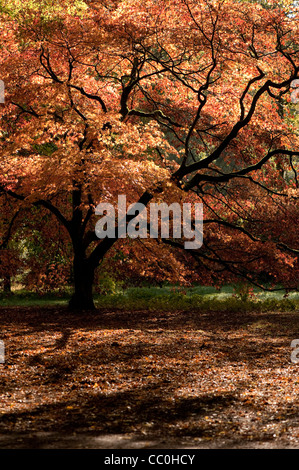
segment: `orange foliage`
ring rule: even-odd
[[[49,209],[66,228],[72,241],[75,259],[79,265],[95,269],[114,243],[100,242],[94,235],[94,209],[99,202],[116,202],[118,194],[127,194],[128,204],[144,197],[147,203],[153,198],[157,201],[203,202],[205,214],[204,246],[196,256],[202,281],[219,282],[241,275],[254,281],[256,274],[267,272],[275,282],[282,279],[288,287],[293,287],[298,273],[298,242],[296,234],[298,180],[295,167],[298,154],[298,138],[290,106],[290,85],[298,76],[298,10],[289,15],[282,5],[267,9],[256,3],[210,0],[144,0],[102,1],[78,2],[59,2],[61,8],[54,10],[23,5],[14,15],[3,15],[0,25],[2,33],[1,77],[6,85],[6,104],[0,108],[2,124],[1,137],[0,189],[27,207],[31,204]],[[184,278],[185,265],[179,262],[180,255],[168,255],[170,248],[142,247],[137,241],[131,258],[137,273],[150,271],[151,262],[146,265],[147,251],[151,252],[150,258],[164,264],[167,279],[171,278],[168,263],[173,256],[173,272]],[[283,177],[288,170],[293,171],[291,181]],[[154,267],[149,275],[155,277]]]

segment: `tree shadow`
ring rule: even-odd
[[[185,397],[173,399],[171,391],[167,394],[159,382],[153,385],[136,387],[134,390],[107,394],[98,393],[92,396],[81,397],[80,401],[70,399],[53,404],[43,404],[29,411],[23,411],[4,413],[1,418],[0,432],[7,430],[11,432],[26,428],[34,431],[71,433],[76,432],[83,432],[113,434],[120,434],[131,433],[137,430],[147,429],[147,436],[155,436],[167,433],[172,429],[172,436],[178,422],[180,425],[174,434],[178,436],[182,435],[181,424],[188,421],[191,417],[196,420],[215,408],[223,410],[233,404],[237,400],[232,393],[213,394],[203,394],[197,397]],[[206,434],[208,428],[198,424],[193,428],[192,435],[202,436]]]
[[[279,326],[281,334],[290,333],[289,328],[292,327],[299,335],[299,312],[272,312],[268,313],[254,312],[243,312],[215,311],[203,312],[199,310],[170,312],[161,312],[144,310],[127,312],[120,309],[99,309],[94,311],[77,314],[70,312],[66,307],[19,307],[0,307],[0,325],[5,326],[21,325],[29,331],[58,330],[62,328],[72,330],[77,328],[100,329],[154,329],[158,328],[176,330],[188,328],[206,328],[212,332],[227,331],[244,327],[249,327],[256,322],[264,322],[275,328]]]
[[[224,353],[225,359],[231,362],[250,362],[264,359],[267,355],[271,356],[278,346],[289,345],[292,339],[299,337],[299,312],[266,314],[256,313],[237,314],[233,313],[213,312],[201,314],[197,312],[170,312],[166,313],[148,312],[128,312],[109,310],[105,310],[79,315],[70,314],[66,308],[46,308],[38,309],[32,308],[16,309],[0,309],[0,324],[3,330],[10,329],[10,336],[20,336],[42,332],[61,333],[60,337],[42,353],[31,355],[28,360],[28,366],[43,365],[49,368],[61,368],[61,377],[69,373],[83,359],[78,356],[83,350],[83,358],[91,363],[95,360],[102,364],[128,362],[133,358],[138,359],[155,352],[165,360],[175,357],[184,359],[186,352],[191,351],[200,355],[207,350]],[[59,351],[65,349],[72,334],[79,330],[90,331],[97,331],[103,340],[102,334],[107,330],[117,330],[130,333],[137,330],[149,334],[149,338],[126,345],[118,341],[111,341],[105,339],[102,344],[89,347],[87,352],[78,344],[77,350],[63,358],[59,356]],[[203,336],[200,340],[176,339],[176,348],[171,347],[171,340],[165,340],[163,345],[150,344],[150,336],[169,331],[179,332],[194,331],[203,331]],[[233,338],[231,334],[238,330],[251,333],[246,339],[240,338]],[[57,360],[44,357],[57,350]],[[65,363],[59,367],[59,361]],[[66,364],[70,358],[72,363]]]
[[[12,341],[21,346],[22,336],[30,335],[55,334],[55,339],[41,353],[22,356],[18,364],[28,383],[27,387],[40,381],[43,392],[43,404],[21,411],[9,411],[1,416],[0,431],[15,433],[22,430],[69,433],[119,434],[146,432],[146,436],[154,439],[157,435],[182,436],[187,432],[194,437],[213,437],[223,431],[223,422],[216,420],[212,426],[203,420],[206,413],[232,414],[235,407],[245,407],[238,396],[249,385],[239,380],[236,384],[236,393],[228,392],[219,393],[210,389],[212,393],[202,393],[199,385],[197,393],[192,391],[189,396],[174,396],[174,391],[184,386],[184,373],[195,368],[217,368],[241,362],[251,367],[255,374],[264,367],[289,365],[289,357],[277,354],[275,359],[271,359],[277,349],[290,344],[290,340],[298,337],[298,312],[266,314],[254,313],[242,314],[217,312],[201,314],[193,312],[162,313],[152,312],[129,312],[106,310],[80,316],[71,314],[66,309],[0,309],[0,324],[4,334],[8,331]],[[83,376],[88,376],[90,370],[97,381],[107,380],[100,375],[106,371],[113,386],[102,386],[105,392],[99,393],[92,382],[84,389]],[[72,336],[80,330],[84,333],[98,332],[85,342],[74,344]],[[48,384],[52,391],[60,387],[58,403],[51,403],[55,394],[48,393]],[[158,363],[157,367],[146,360],[149,355],[157,356]],[[22,382],[7,385],[15,392]],[[132,334],[132,341],[122,341],[126,334]],[[198,362],[190,366],[193,355],[197,356]],[[107,330],[117,330],[117,334],[105,335]],[[92,344],[93,339],[100,335],[100,341]],[[82,374],[76,371],[81,365],[83,370]],[[234,429],[232,424],[229,433],[234,434]],[[150,341],[162,337],[161,341]]]

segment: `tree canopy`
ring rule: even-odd
[[[74,308],[93,308],[92,287],[95,270],[117,242],[117,238],[98,240],[95,234],[95,208],[99,202],[116,202],[119,194],[126,194],[128,202],[202,202],[204,207],[204,240],[202,248],[190,252],[198,278],[203,282],[218,284],[240,276],[259,285],[266,279],[290,289],[297,288],[298,272],[298,168],[299,146],[296,104],[291,103],[291,84],[299,77],[298,8],[294,2],[272,2],[269,9],[256,2],[235,2],[227,0],[158,0],[55,1],[5,1],[1,2],[0,77],[5,83],[5,105],[0,105],[1,125],[0,189],[2,198],[11,197],[19,212],[31,206],[46,209],[60,222],[72,243],[74,258],[75,293],[70,304]],[[182,258],[183,241],[169,237],[160,247],[149,241],[147,248],[156,261],[166,248],[178,263],[176,270],[188,269]],[[133,262],[140,267],[140,257],[133,256]]]

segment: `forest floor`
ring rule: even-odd
[[[64,307],[39,308],[12,307],[0,309],[0,339],[5,345],[5,362],[0,365],[0,448],[127,448],[299,448],[299,364],[291,361],[291,342],[299,337],[299,312],[248,313],[212,312],[175,312],[163,313],[143,311],[99,310],[95,313],[71,314]]]

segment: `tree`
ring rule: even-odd
[[[14,225],[19,215],[19,211],[15,209],[13,202],[6,194],[2,194],[1,203],[2,201],[1,207],[0,232],[0,286],[2,283],[3,291],[6,293],[11,293],[11,278],[16,275],[21,268],[21,262],[16,247],[11,242]]]
[[[298,9],[290,15],[283,5],[268,10],[257,4],[210,0],[145,0],[136,3],[130,0],[54,2],[21,2],[16,2],[3,2],[1,74],[6,86],[6,104],[1,106],[2,132],[0,190],[26,207],[30,205],[44,208],[51,212],[67,230],[73,246],[75,291],[69,306],[80,309],[93,309],[92,288],[96,268],[116,242],[118,237],[99,240],[95,234],[95,208],[99,202],[116,202],[119,194],[126,194],[128,203],[158,201],[203,202],[205,211],[203,248],[191,254],[196,257],[204,274],[216,283],[225,276],[242,276],[255,283],[265,271],[274,282],[283,281],[287,289],[296,287],[298,244],[293,223],[298,214],[296,203],[298,184],[295,158],[299,155],[298,140],[286,101],[290,101],[290,85],[298,76]],[[169,238],[166,242],[176,249],[182,247],[182,241]],[[290,169],[296,177],[288,181],[283,176]],[[282,217],[287,230],[281,232]]]

